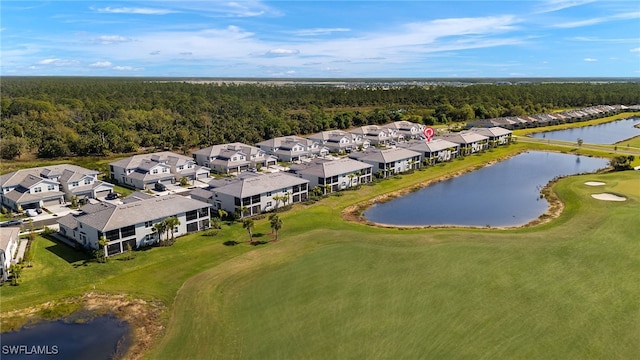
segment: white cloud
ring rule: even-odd
[[[112,65],[112,63],[108,61],[105,61],[101,62],[96,62],[92,64],[88,65],[91,67],[100,68],[110,68]]]
[[[44,59],[36,63],[39,65],[44,65],[63,66],[72,66],[79,65],[79,62],[76,60],[69,60],[54,58],[47,58],[49,59]]]
[[[142,7],[115,7],[95,8],[91,7],[90,9],[96,11],[100,13],[127,14],[150,15],[164,15],[176,12],[168,9],[141,8]]]
[[[272,49],[266,52],[265,55],[270,56],[285,56],[296,55],[300,53],[300,51],[296,49],[290,49],[278,48],[276,49]]]
[[[338,32],[348,32],[352,30],[348,28],[315,28],[313,29],[304,29],[290,32],[293,34],[299,36],[312,36],[329,35]]]
[[[577,6],[579,6],[594,2],[596,0],[550,0],[543,3],[537,13],[545,13],[554,12],[558,11]]]
[[[630,49],[630,52],[640,52],[640,47],[636,48]]]
[[[583,60],[586,62],[597,62],[598,60],[594,58],[584,58]]]
[[[106,45],[116,43],[126,42],[133,41],[129,38],[117,35],[104,35],[93,39],[93,42]]]
[[[115,66],[111,69],[118,71],[137,71],[144,70],[141,68],[135,68],[131,66]]]
[[[626,12],[610,16],[593,18],[589,19],[582,20],[570,22],[560,22],[552,27],[559,28],[574,28],[587,26],[599,24],[605,22],[620,20],[627,20],[636,19],[640,18],[640,12]]]

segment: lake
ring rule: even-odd
[[[460,226],[517,226],[527,224],[546,212],[549,206],[548,202],[539,196],[541,189],[554,177],[583,173],[593,172],[608,165],[608,160],[567,154],[546,152],[527,152],[461,176],[440,182],[384,203],[377,204],[366,210],[363,214],[368,221],[390,225],[413,226],[455,225]]]
[[[597,125],[587,126],[576,128],[537,133],[531,135],[531,137],[576,142],[579,137],[586,143],[599,144],[613,144],[636,136],[640,136],[640,129],[633,127],[640,123],[640,118],[630,118]]]
[[[2,359],[39,359],[44,358],[57,359],[89,359],[93,360],[110,359],[117,355],[121,357],[126,352],[130,342],[130,328],[127,323],[113,316],[99,316],[82,323],[70,323],[62,321],[43,322],[27,326],[16,332],[2,333],[2,346],[0,355]]]

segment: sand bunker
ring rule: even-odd
[[[608,193],[603,193],[599,194],[592,194],[591,196],[596,199],[606,201],[626,201],[626,199],[627,198],[616,195]]]
[[[588,182],[583,183],[588,186],[602,186],[606,184],[603,182],[592,181],[588,181]]]

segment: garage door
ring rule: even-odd
[[[43,205],[44,207],[51,206],[59,205],[60,204],[60,200],[58,197],[57,199],[47,200],[43,202]]]
[[[102,197],[104,197],[111,192],[110,191],[109,189],[106,190],[98,191],[96,192],[96,196],[97,198]]]

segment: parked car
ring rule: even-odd
[[[119,194],[114,192],[110,192],[106,197],[107,200],[114,200],[118,198],[119,196]]]
[[[25,212],[27,216],[32,217],[34,217],[38,215],[38,211],[37,213],[36,209],[27,209]]]
[[[155,183],[154,185],[154,189],[157,191],[166,191],[166,189],[167,189],[165,185],[161,183]]]
[[[21,219],[13,219],[15,220],[11,220],[0,223],[0,227],[19,226],[23,224],[23,220]]]

